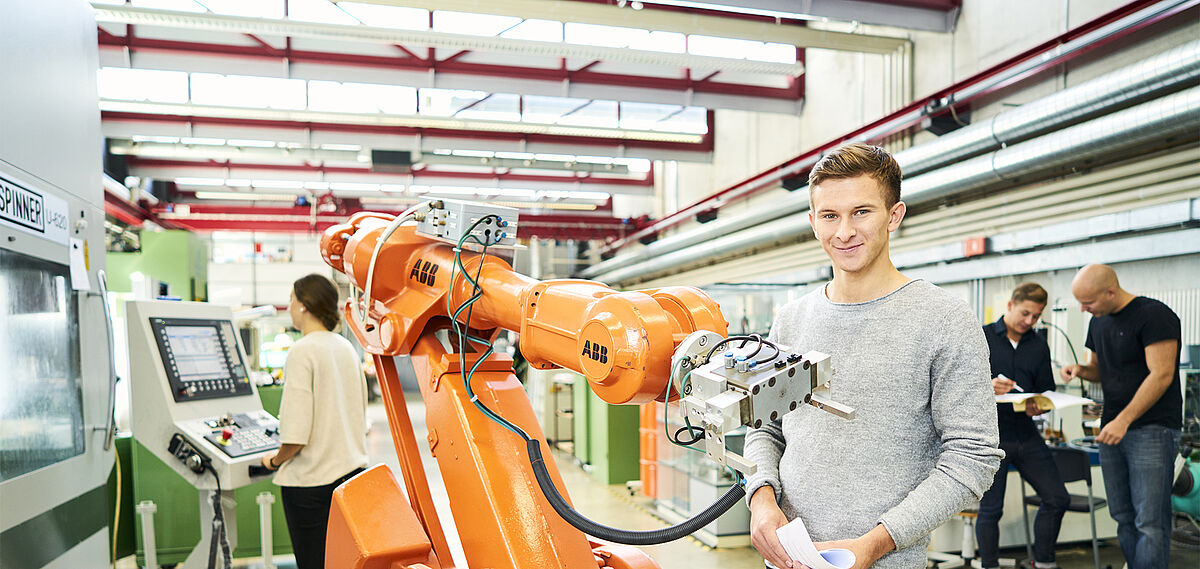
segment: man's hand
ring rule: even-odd
[[[262,465],[269,470],[274,471],[279,467],[272,465],[272,462],[276,455],[275,453],[270,455],[265,455],[261,457],[260,461]]]
[[[1124,438],[1129,425],[1118,417],[1114,419],[1105,425],[1095,439],[1097,443],[1112,445],[1117,445]]]
[[[1080,376],[1079,374],[1082,366],[1078,364],[1069,364],[1062,367],[1060,371],[1060,375],[1066,384],[1067,383]]]
[[[840,540],[814,543],[818,551],[836,548],[848,549],[855,554],[855,563],[852,569],[866,569],[873,565],[879,558],[895,548],[894,541],[883,525],[876,525],[871,531],[858,538],[847,540]]]
[[[996,377],[992,379],[992,384],[994,395],[1002,395],[1008,393],[1016,386],[1016,382],[1008,378]]]
[[[1044,410],[1040,409],[1040,408],[1034,399],[1031,398],[1025,401],[1025,413],[1031,417],[1039,415],[1045,413],[1049,411],[1049,409]]]
[[[767,561],[779,568],[795,568],[804,567],[798,562],[793,562],[788,555],[779,540],[776,532],[778,528],[788,523],[787,518],[779,508],[774,495],[774,489],[770,486],[761,486],[753,495],[750,503],[751,519],[750,524],[752,544],[763,557]]]

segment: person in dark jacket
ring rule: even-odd
[[[1056,568],[1055,548],[1062,520],[1070,499],[1052,455],[1031,418],[1046,412],[1030,398],[1023,412],[1016,412],[1012,403],[997,403],[1001,451],[1006,452],[992,486],[981,499],[976,525],[980,564],[984,569],[998,567],[999,521],[1002,515],[1008,470],[1011,464],[1043,500],[1034,522],[1034,564],[1037,569]],[[1005,314],[995,322],[982,327],[989,345],[993,392],[998,396],[1014,391],[1037,393],[1056,389],[1051,369],[1049,348],[1045,339],[1032,330],[1047,304],[1047,291],[1037,283],[1027,282],[1019,285],[1014,289]]]

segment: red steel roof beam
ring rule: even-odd
[[[239,163],[215,160],[199,161],[142,158],[136,156],[128,156],[125,163],[131,167],[164,168],[207,168],[286,171],[293,172],[318,172],[324,174],[375,174],[396,177],[406,177],[411,174],[381,174],[365,167],[330,166],[305,164],[281,164]],[[489,172],[471,172],[430,170],[426,169],[411,173],[414,178],[451,178],[572,184],[577,183],[588,184],[592,183],[634,187],[652,187],[654,183],[652,170],[644,179],[618,178],[553,176]]]
[[[533,80],[554,81],[567,80],[583,84],[616,85],[678,91],[692,89],[696,92],[776,99],[794,100],[799,98],[793,89],[710,81],[694,82],[684,78],[657,77],[596,72],[589,70],[595,62],[574,71],[564,68],[540,68],[466,62],[457,60],[463,52],[433,63],[400,46],[396,46],[409,57],[393,57],[290,49],[287,55],[290,61],[298,63],[345,65],[376,68],[426,70],[434,67],[437,72],[510,78],[521,77]],[[121,47],[131,51],[146,50],[173,51],[235,57],[280,59],[278,52],[268,46],[250,46],[115,36],[102,31],[98,43],[103,47]]]
[[[712,152],[713,144],[714,114],[710,109],[707,114],[708,132],[701,136],[701,141],[696,143],[610,138],[594,136],[576,136],[532,133],[484,131],[463,129],[443,129],[402,126],[291,121],[226,117],[206,117],[113,111],[101,111],[102,120],[158,122],[289,129],[305,131],[317,131],[427,136],[480,140],[521,141],[528,143],[564,144],[613,148],[670,150],[689,152]]]

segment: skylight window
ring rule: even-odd
[[[141,8],[157,9],[199,13],[206,12],[206,8],[193,0],[132,0],[132,6]],[[116,5],[124,4],[124,0],[107,0],[101,3]]]
[[[454,117],[466,120],[472,119],[517,122],[521,120],[520,107],[521,109],[520,96],[512,94],[493,93],[489,96],[476,102],[465,105],[453,114]]]
[[[493,37],[521,23],[522,19],[518,17],[434,10],[433,15],[433,31],[439,32]]]
[[[686,53],[688,39],[686,35],[681,33],[662,31],[650,31],[646,36],[630,43],[628,47],[633,49],[674,53]]]
[[[514,39],[551,42],[562,42],[564,36],[563,23],[557,21],[534,19],[527,19],[501,33],[499,37]]]
[[[105,67],[98,70],[98,93],[102,98],[169,103],[186,103],[188,99],[188,74],[184,72]]]
[[[456,112],[473,103],[477,103],[489,94],[483,91],[459,90],[447,89],[427,88],[420,90],[419,95],[421,99],[419,110],[421,114],[437,116],[452,116]]]
[[[659,119],[653,128],[655,130],[696,134],[704,134],[708,133],[707,110],[702,107],[686,107],[672,114]]]
[[[279,19],[284,17],[285,2],[275,1],[217,0],[192,0],[214,13],[228,15],[248,17],[268,18]]]
[[[382,113],[404,115],[416,114],[417,89],[409,87],[358,83],[345,83],[313,80],[308,83],[308,105],[311,110],[337,112],[362,113]]]
[[[645,173],[650,171],[651,165],[650,160],[637,158],[614,158],[612,163],[626,165],[631,173]]]
[[[611,128],[618,126],[618,103],[615,101],[593,100],[587,104],[577,108],[563,115],[556,120],[556,124],[579,126],[585,126]]]
[[[582,99],[528,95],[523,98],[525,103],[522,118],[524,122],[544,124],[553,124],[564,114],[589,103],[588,99]]]
[[[293,20],[348,25],[358,24],[361,22],[328,0],[287,0],[287,18]]]
[[[640,130],[654,130],[662,120],[681,112],[682,107],[675,105],[670,105],[626,102],[621,104],[620,123],[620,128]]]
[[[726,38],[698,35],[691,35],[688,39],[688,52],[694,55],[766,61],[781,63],[792,64],[796,62],[796,47],[785,44],[771,44],[749,40]]]
[[[430,21],[430,16],[427,10],[416,8],[349,2],[339,2],[338,6],[368,26],[400,29],[419,30],[428,30]]]
[[[197,104],[239,107],[252,107],[299,110],[306,107],[305,80],[231,75],[227,76],[207,73],[193,73],[191,86],[192,102]]]
[[[645,44],[650,34],[649,30],[612,26],[569,22],[565,24],[564,34],[565,40],[569,43],[607,47],[620,48],[630,47],[630,43]]]
[[[102,101],[119,100],[222,106],[246,109],[308,110],[322,112],[377,114],[401,117],[418,115],[466,120],[479,120],[514,123],[547,124],[698,134],[708,133],[706,110],[702,108],[573,98],[493,93],[484,91],[410,87],[390,85],[199,73],[106,67],[98,71],[99,92]]]

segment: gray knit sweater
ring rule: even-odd
[[[746,438],[746,456],[758,464],[758,472],[747,481],[748,497],[764,484],[774,487],[782,512],[790,519],[801,516],[815,541],[857,538],[882,522],[898,547],[875,563],[876,568],[924,568],[929,532],[978,499],[989,488],[1003,452],[998,449],[997,417],[990,384],[987,347],[981,328],[965,303],[926,281],[916,280],[877,300],[842,305],[828,300],[823,287],[779,309],[770,338],[799,352],[816,350],[832,355],[832,399],[857,408],[855,419],[847,420],[805,405],[763,428],[751,431]]]

